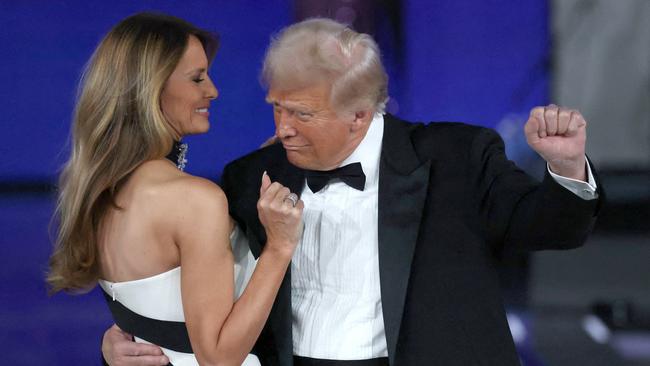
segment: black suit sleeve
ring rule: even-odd
[[[245,177],[239,176],[239,177],[235,174],[238,169],[234,168],[232,163],[231,163],[225,166],[223,173],[221,177],[220,185],[228,199],[229,211],[230,214],[244,232],[248,231],[247,230],[246,224],[242,217],[239,217],[238,212],[235,206],[236,202],[241,199],[241,189],[238,190],[237,180],[241,181],[239,182],[240,187],[245,181]]]
[[[495,252],[550,249],[569,249],[582,245],[594,225],[601,199],[584,200],[557,183],[547,172],[541,184],[536,182],[506,158],[503,140],[492,130],[482,129],[472,143],[470,160],[475,165],[473,169],[478,187],[477,199],[482,217],[486,224],[488,240]]]

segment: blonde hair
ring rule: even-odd
[[[346,26],[330,19],[320,18],[313,18],[290,26],[281,31],[277,37],[272,40],[265,56],[261,78],[265,87],[287,90],[304,87],[325,81],[331,85],[330,102],[337,111],[355,112],[361,109],[372,108],[379,112],[383,112],[388,98],[388,78],[381,61],[379,48],[373,39],[367,34],[358,33]]]
[[[63,291],[82,292],[91,289],[98,279],[97,236],[100,222],[109,207],[116,207],[114,196],[128,177],[143,161],[164,157],[171,148],[173,141],[172,132],[160,108],[160,95],[167,80],[179,62],[192,35],[197,37],[202,43],[208,59],[212,60],[218,46],[218,38],[178,18],[161,14],[141,13],[126,18],[114,27],[102,40],[89,61],[83,73],[73,121],[71,155],[60,176],[58,200],[54,218],[58,220],[58,231],[53,254],[50,258],[47,279],[51,292]]]

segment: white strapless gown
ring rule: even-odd
[[[115,283],[99,279],[99,284],[108,294],[135,313],[152,319],[185,322],[182,304],[181,293],[181,266],[154,276],[132,281]],[[241,295],[253,272],[256,262],[249,249],[247,241],[237,226],[230,237],[235,261],[234,269],[235,289],[235,299]],[[162,348],[163,352],[167,355],[171,363],[175,366],[195,366],[199,365],[194,355]],[[248,355],[242,366],[256,366],[261,365],[256,355]],[[150,343],[139,338],[135,337],[136,342]]]

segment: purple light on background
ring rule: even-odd
[[[356,12],[353,8],[347,6],[343,6],[335,10],[336,11],[335,16],[335,20],[348,25],[352,25],[357,17],[357,13]]]

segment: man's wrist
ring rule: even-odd
[[[553,173],[563,177],[578,180],[585,182],[587,181],[586,162],[584,158],[583,158],[578,161],[574,162],[568,161],[562,161],[561,163],[555,162],[548,162],[549,168]]]

